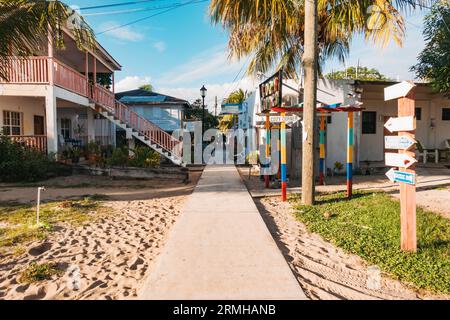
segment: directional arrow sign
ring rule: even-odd
[[[411,185],[415,185],[416,181],[416,177],[415,173],[399,171],[392,168],[387,172],[386,171],[386,176],[388,177],[391,182],[401,182],[406,183]]]
[[[392,86],[386,87],[384,90],[385,101],[406,97],[411,90],[415,87],[415,84],[411,82],[405,81],[402,82]]]
[[[385,136],[385,148],[388,149],[394,149],[407,150],[417,142],[412,138],[408,136]]]
[[[392,117],[388,119],[384,126],[387,129],[391,132],[400,131],[411,131],[416,129],[416,125],[414,116],[406,116],[404,117],[400,117],[396,118]]]
[[[385,153],[385,164],[389,166],[407,168],[417,162],[418,161],[414,158],[406,154],[394,153]]]
[[[290,116],[270,116],[270,122],[280,123],[281,122],[293,123],[301,119],[301,118],[296,115],[292,115]]]

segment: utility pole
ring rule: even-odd
[[[214,114],[216,118],[217,115],[217,111],[218,101],[217,103],[218,99],[217,101],[217,96],[215,96],[215,107],[214,111],[215,109]]]
[[[315,186],[314,182],[315,152],[315,135],[314,135],[317,88],[317,75],[318,59],[317,30],[318,0],[305,0],[305,20],[303,66],[305,75],[304,94],[304,109],[303,113],[304,117],[303,124],[302,167],[302,203],[306,205],[310,205],[314,204],[314,200]]]

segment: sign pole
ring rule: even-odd
[[[353,136],[354,138],[353,131],[353,112],[348,112],[347,116],[348,118],[348,127],[347,148],[347,169],[346,167],[347,175],[347,196],[348,198],[352,197],[352,181],[353,159]]]
[[[266,117],[265,127],[266,129],[266,146],[265,151],[266,159],[268,159],[270,155],[270,118],[268,114]],[[269,188],[269,176],[266,171],[266,173],[264,176],[265,184],[265,188]]]
[[[282,201],[286,201],[287,199],[287,188],[286,157],[286,122],[282,120],[281,125],[280,131],[281,139],[281,179],[282,197]],[[286,113],[281,113],[281,116],[284,117]]]
[[[400,183],[401,220],[401,250],[416,252],[417,248],[416,227],[416,188],[415,184]],[[414,116],[415,112],[415,107],[414,92],[410,92],[409,95],[398,100],[398,117],[407,116]],[[406,136],[409,138],[414,139],[415,130],[411,131],[399,131],[398,136]],[[409,173],[415,175],[415,163],[408,168],[399,168],[400,171]],[[399,153],[408,155],[414,158],[414,147],[407,150],[399,150]]]
[[[324,185],[324,181],[325,161],[325,115],[321,115],[320,120],[320,134],[319,143],[320,151],[319,172],[319,185]]]

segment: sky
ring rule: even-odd
[[[213,25],[208,15],[209,1],[195,0],[135,0],[133,5],[93,8],[89,7],[128,2],[133,0],[74,0],[66,4],[80,9],[80,13],[85,17],[97,35],[97,39],[122,66],[122,71],[116,73],[116,92],[134,89],[143,84],[151,83],[155,91],[191,101],[200,98],[199,90],[203,84],[208,90],[206,102],[212,111],[216,95],[219,102],[235,89],[253,90],[257,85],[257,80],[245,75],[245,68],[248,60],[237,61],[229,59],[227,48],[228,33],[219,25]],[[422,28],[424,12],[415,12],[407,16],[407,33],[402,49],[392,42],[387,48],[383,49],[366,42],[359,34],[354,37],[346,66],[356,65],[359,59],[360,65],[379,69],[382,73],[395,79],[404,80],[414,79],[414,75],[407,70],[415,63],[418,54],[424,46]],[[343,69],[344,65],[336,61],[328,61],[324,68],[325,72]],[[170,5],[192,2],[198,2],[182,6],[164,13]],[[156,14],[156,16],[123,27],[119,26]]]

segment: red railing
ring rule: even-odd
[[[38,83],[49,83],[48,70],[48,57],[12,57],[4,62],[7,71],[8,79],[6,82],[11,83],[27,83],[31,84]],[[0,81],[1,83],[6,81]]]
[[[90,92],[92,95],[90,98],[108,110],[109,112],[114,113],[115,98],[114,93],[113,93],[107,89],[97,84],[95,85],[90,85],[91,89]]]
[[[54,81],[55,85],[56,85],[86,97],[88,96],[87,87],[88,82],[86,76],[75,70],[65,65],[59,61],[54,59],[53,63]]]
[[[121,121],[127,124],[132,128],[155,144],[162,148],[162,149],[171,153],[179,157],[183,156],[182,155],[182,146],[181,141],[176,139],[156,125],[144,118],[140,116],[129,108],[124,104],[116,100],[115,103],[115,110],[113,114]]]
[[[26,146],[40,151],[44,153],[48,152],[47,151],[47,137],[44,135],[17,135],[13,136],[9,136],[10,139],[18,143],[20,143]]]

